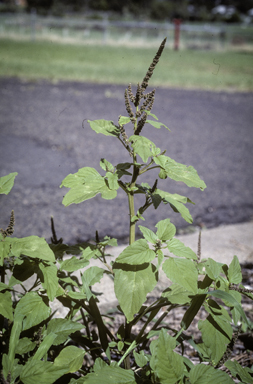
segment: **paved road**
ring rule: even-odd
[[[120,161],[129,161],[128,155],[124,153],[123,147],[115,145],[116,139],[99,135],[92,131],[87,123],[81,124],[86,119],[95,119],[104,118],[116,121],[119,115],[125,115],[124,98],[124,87],[120,86],[77,83],[24,82],[13,79],[0,79],[0,177],[16,170],[19,174],[10,195],[0,195],[1,228],[7,226],[11,209],[14,209],[16,218],[15,236],[19,237],[31,235],[50,237],[50,215],[54,216],[58,235],[63,237],[66,242],[93,237],[96,229],[103,235],[117,236],[126,242],[128,230],[128,209],[126,197],[120,192],[116,200],[107,201],[98,196],[82,204],[65,207],[60,203],[67,190],[59,189],[61,182],[66,175],[76,172],[80,167],[89,166],[99,169],[99,162],[102,156],[114,164]],[[197,205],[188,205],[196,224],[203,224],[209,227],[246,221],[253,219],[253,125],[253,93],[218,93],[203,91],[172,90],[157,88],[155,104],[153,111],[161,121],[170,127],[171,131],[147,128],[146,135],[162,149],[168,149],[167,155],[179,162],[194,166],[207,185],[205,192],[171,181],[160,181],[159,187],[170,192],[185,195],[192,199]],[[164,205],[156,211],[147,211],[145,224],[151,228],[161,219],[168,217],[180,228],[189,225]]]

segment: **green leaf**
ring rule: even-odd
[[[187,186],[192,187],[201,188],[199,189],[203,190],[207,187],[203,180],[200,179],[196,170],[191,166],[187,166],[183,164],[179,163],[165,155],[159,155],[161,156],[154,157],[154,159],[155,163],[165,170],[166,173],[168,177],[176,181],[180,181],[185,183]]]
[[[149,247],[146,240],[142,239],[136,241],[132,244],[125,248],[121,254],[117,257],[116,261],[119,263],[126,263],[132,265],[136,265],[151,262],[156,256],[155,252],[149,248]]]
[[[100,162],[100,164],[101,168],[105,171],[112,170],[114,169],[114,167],[111,163],[106,160],[107,159],[102,158]]]
[[[4,258],[7,258],[9,256],[11,244],[12,239],[8,237],[1,241],[0,239],[0,266],[4,266],[3,265]]]
[[[69,373],[73,373],[77,371],[82,367],[83,361],[84,356],[86,352],[83,350],[75,346],[67,346],[62,350],[56,358],[54,362],[54,367],[60,366],[59,367],[59,368],[63,367],[67,367]]]
[[[68,372],[68,367],[60,367],[56,366],[50,362],[46,361],[36,360],[29,360],[23,368],[21,372],[20,377],[21,381],[25,384],[35,384],[33,383],[41,384],[52,384],[63,375]]]
[[[245,322],[245,323],[249,325],[248,320],[244,312],[242,307],[238,301],[230,293],[223,291],[219,290],[215,290],[213,291],[208,291],[207,294],[208,295],[216,297],[221,299],[237,309],[237,310],[240,314]]]
[[[147,228],[140,225],[137,227],[139,228],[143,235],[146,240],[147,241],[153,244],[156,244],[156,242],[158,239],[157,235],[154,232]]]
[[[163,264],[162,268],[166,275],[172,282],[176,283],[185,288],[185,289],[194,293],[197,293],[197,289],[198,273],[197,269],[195,265],[191,260],[185,259],[180,259],[169,257]]]
[[[164,127],[170,131],[170,129],[164,124],[160,122],[150,120],[146,120],[146,122],[150,124],[156,128],[159,129],[162,127]]]
[[[37,258],[46,261],[50,261],[54,262],[55,261],[55,257],[53,252],[50,248],[45,239],[37,236],[28,236],[30,237],[19,238],[21,239],[15,238],[10,239],[11,241],[11,249],[14,256],[18,257],[22,254],[26,256],[28,256],[32,258]]]
[[[135,351],[133,351],[133,353],[135,360],[136,364],[140,367],[144,367],[147,364],[148,360],[146,356],[145,356],[143,351],[140,351],[143,353],[138,353]]]
[[[65,342],[69,336],[70,335],[75,332],[81,330],[84,326],[81,324],[68,319],[54,318],[48,323],[48,325],[46,333],[48,334],[53,333],[57,335],[53,343],[53,345],[58,345]]]
[[[124,125],[130,122],[132,120],[128,117],[124,116],[120,116],[119,122],[118,120],[119,125]]]
[[[234,381],[224,372],[209,365],[201,364],[196,364],[190,371],[190,380],[191,384],[215,384],[219,383],[226,384],[234,384]]]
[[[184,368],[183,357],[173,351],[176,346],[176,339],[171,336],[167,333],[165,329],[161,329],[158,340],[156,344],[154,354],[152,352],[152,358],[150,363],[153,370],[163,384],[174,384],[178,382],[182,377],[184,372]]]
[[[18,174],[19,173],[15,172],[2,177],[0,177],[0,194],[4,194],[8,195],[11,190],[14,184],[14,180],[15,178]]]
[[[67,295],[71,298],[75,299],[76,300],[83,300],[87,298],[87,297],[86,293],[83,292],[79,292],[70,290],[67,293]]]
[[[10,337],[9,342],[8,361],[7,360],[8,366],[11,372],[13,367],[15,355],[15,350],[18,344],[21,331],[22,331],[22,327],[23,315],[21,314],[16,314],[15,312],[15,315]]]
[[[210,314],[206,320],[199,320],[198,327],[202,334],[202,338],[205,345],[209,351],[209,355],[213,363],[213,364],[217,364],[220,360],[225,352],[227,348],[227,346],[230,342],[232,337],[232,333],[233,333],[231,325],[226,321],[222,321],[219,325]],[[220,325],[224,325],[222,329]]]
[[[165,219],[160,221],[154,226],[158,228],[158,229],[156,234],[161,241],[164,242],[173,238],[176,233],[176,228],[170,221],[170,219]]]
[[[135,378],[134,377],[134,373],[131,369],[129,370],[124,369],[117,366],[110,366],[106,365],[96,372],[90,373],[85,377],[85,379],[84,383],[87,384],[96,384],[100,383],[107,384],[136,384]]]
[[[192,223],[193,221],[192,217],[188,209],[183,205],[188,202],[193,203],[189,199],[183,196],[181,196],[177,194],[171,194],[167,192],[158,189],[155,191],[155,195],[158,195],[163,200],[164,204],[168,204],[169,203],[172,209],[176,212],[180,213],[184,220],[188,222],[188,223]]]
[[[91,128],[97,133],[101,133],[105,135],[106,136],[114,136],[118,137],[120,135],[120,131],[119,128],[114,125],[112,121],[104,120],[105,119],[102,119],[98,120],[94,120],[92,121],[88,120],[88,124],[89,123]]]
[[[71,189],[64,197],[62,203],[66,206],[74,203],[77,204],[84,201],[92,198],[98,194],[101,193],[102,198],[109,200],[114,198],[117,196],[117,192],[115,190],[111,190],[106,183],[105,179],[93,168],[87,167],[79,169],[77,173],[68,175],[62,182],[60,187],[64,186]]]
[[[145,163],[147,162],[148,158],[153,156],[152,149],[156,148],[155,144],[153,142],[143,136],[133,135],[129,137],[129,141],[132,141],[132,147],[134,150],[136,154],[138,154]]]
[[[117,173],[114,173],[114,174],[110,172],[108,172],[107,171],[106,176],[108,180],[109,188],[112,190],[117,190],[119,187],[118,181],[118,177]]]
[[[88,261],[84,259],[77,259],[77,257],[73,256],[72,258],[64,260],[61,264],[60,268],[60,272],[61,271],[73,272],[83,268],[89,265],[89,261]]]
[[[53,301],[56,296],[56,294],[58,287],[57,267],[55,264],[46,265],[46,267],[43,263],[39,263],[39,267],[43,274],[44,280],[42,283],[43,288],[47,291],[47,294],[50,301]]]
[[[224,365],[228,368],[232,375],[236,378],[238,374],[243,383],[252,384],[253,384],[253,377],[248,373],[253,371],[248,368],[245,368],[240,365],[236,360],[230,361],[232,360],[227,360]]]
[[[50,333],[45,336],[43,340],[35,354],[32,358],[34,360],[40,360],[45,356],[49,349],[54,343],[54,341],[57,336],[56,334],[52,333]]]
[[[197,259],[197,255],[188,247],[185,246],[179,239],[173,238],[172,240],[168,242],[167,247],[171,253],[173,253],[175,256],[182,257],[195,260]]]
[[[21,355],[29,352],[33,350],[37,346],[36,342],[32,342],[30,338],[26,337],[21,338],[23,339],[19,339],[17,346],[15,350],[15,353]]]
[[[164,291],[163,290],[162,297],[166,297],[171,304],[178,304],[182,305],[190,302],[192,300],[188,297],[192,295],[192,292],[188,291],[187,291],[181,286],[177,284],[172,284],[171,286]]]
[[[92,266],[84,271],[81,277],[83,284],[83,289],[87,296],[87,299],[90,300],[90,299],[93,295],[91,292],[89,287],[100,281],[103,275],[104,271],[105,270],[96,266]]]
[[[130,321],[134,318],[134,314],[138,313],[143,303],[145,302],[147,293],[151,292],[156,285],[157,281],[157,274],[155,273],[156,269],[154,265],[148,263],[137,265],[119,264],[115,262],[113,268],[115,275],[114,285],[115,291],[116,296],[119,302],[120,306],[124,313],[128,321]]]
[[[21,315],[25,317],[23,321],[23,331],[37,325],[49,317],[51,310],[49,306],[47,306],[37,292],[28,292],[21,298],[16,307],[15,311],[14,318],[19,315]]]
[[[231,285],[232,284],[238,284],[242,282],[242,276],[240,264],[238,259],[237,256],[234,256],[232,261],[229,266],[228,271],[228,279]]]
[[[216,280],[219,276],[222,270],[222,264],[210,258],[209,257],[206,263],[205,262],[205,267],[207,275],[213,280]]]
[[[0,293],[2,291],[10,288],[9,285],[8,285],[4,283],[1,283],[0,281]]]
[[[7,291],[4,293],[0,293],[0,314],[11,321],[13,321],[13,316],[12,299],[11,292]]]

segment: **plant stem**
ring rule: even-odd
[[[134,209],[134,196],[132,192],[130,192],[128,193],[129,211],[130,220],[129,229],[129,245],[131,245],[135,240],[135,221],[132,221],[132,217],[133,218],[135,214]]]

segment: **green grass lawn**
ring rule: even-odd
[[[154,48],[148,48],[93,45],[80,45],[62,44],[48,41],[44,42],[17,41],[9,39],[0,39],[0,77],[14,76],[27,79],[70,80],[103,83],[127,84],[130,82],[134,84],[141,81],[156,52]],[[176,52],[167,47],[155,71],[150,85],[196,89],[236,91],[253,91],[253,52],[233,51],[213,51],[183,50]]]

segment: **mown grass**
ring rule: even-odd
[[[10,39],[0,39],[0,77],[14,76],[27,79],[70,80],[103,83],[126,84],[130,82],[134,84],[142,79],[156,51],[154,48],[124,47],[120,46],[84,45],[63,44],[54,42],[42,41],[31,42],[27,41],[17,41]],[[245,91],[253,91],[253,52],[233,51],[221,51],[215,52],[211,51],[183,50],[176,52],[167,47],[152,78],[152,84],[157,86],[174,87],[194,89]]]

